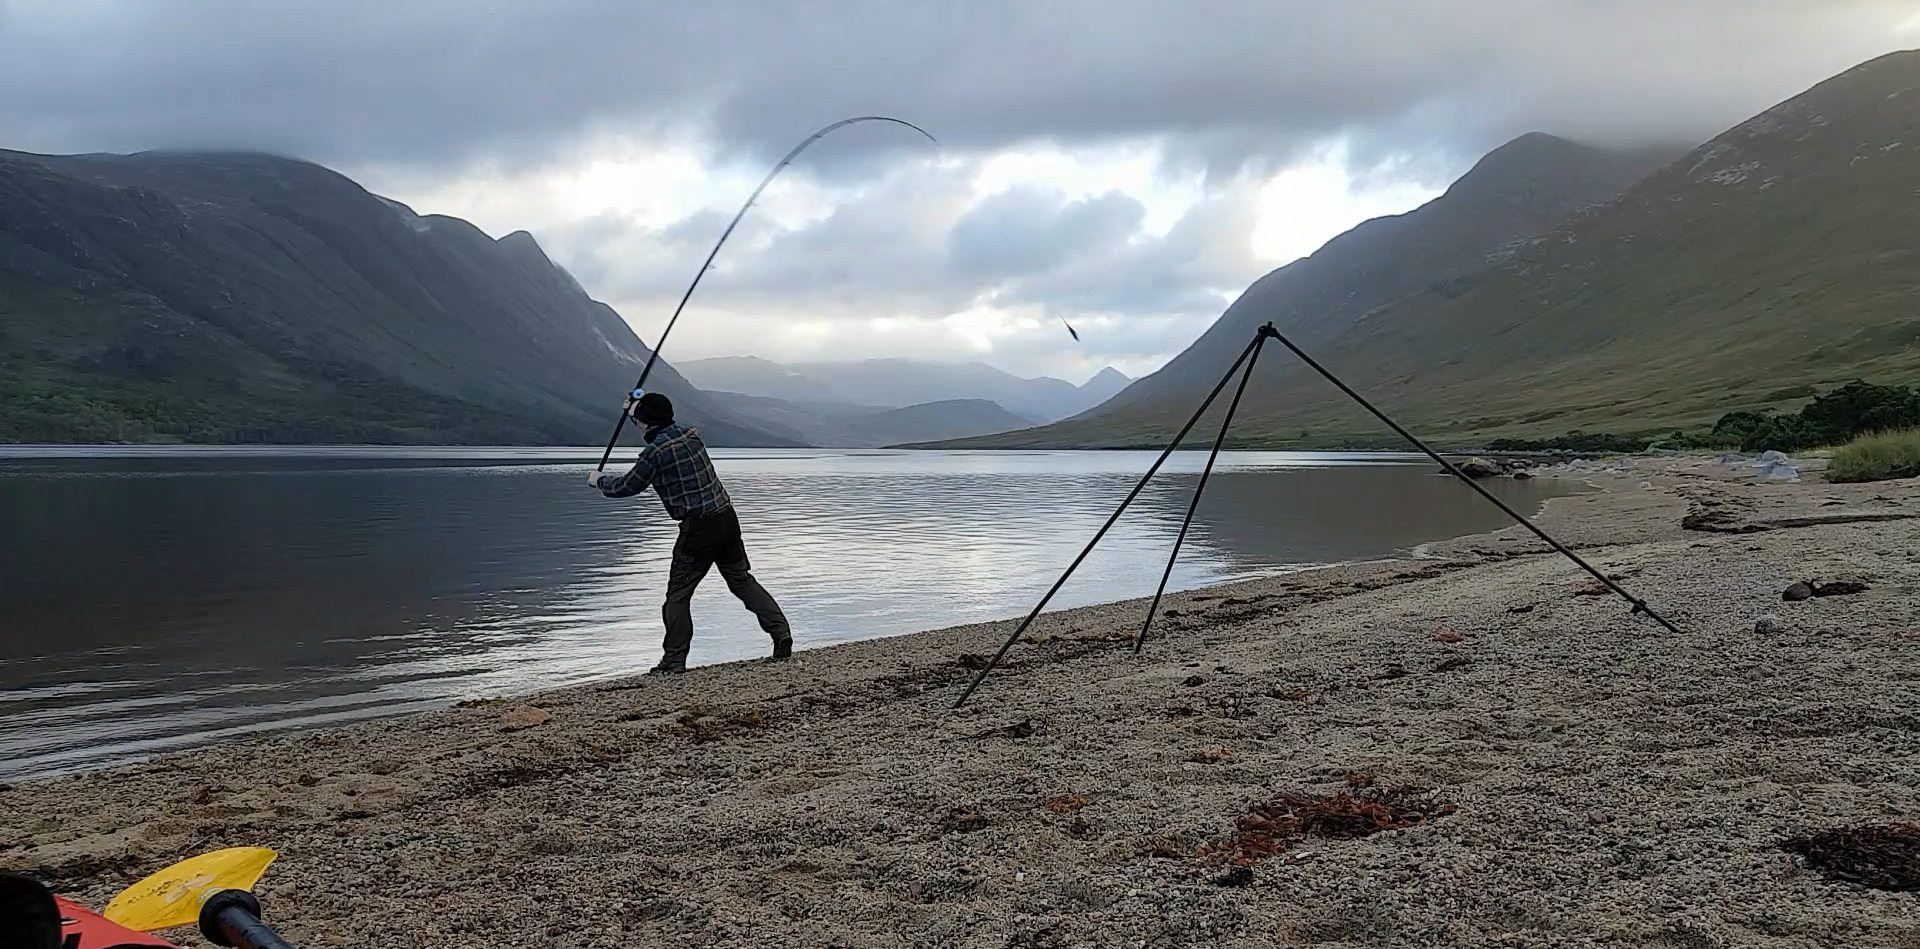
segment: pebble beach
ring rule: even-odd
[[[1170,595],[1140,655],[1131,646],[1146,606],[1140,600],[1045,614],[963,709],[953,701],[1012,626],[1006,621],[804,651],[787,663],[751,662],[474,702],[411,718],[229,743],[110,770],[24,783],[0,792],[0,868],[30,873],[93,906],[150,871],[207,849],[256,844],[281,853],[258,891],[268,919],[294,946],[525,947],[736,946],[953,947],[1180,946],[1920,946],[1920,895],[1841,879],[1786,846],[1822,829],[1920,820],[1920,481],[1827,485],[1812,462],[1799,483],[1763,482],[1739,467],[1686,457],[1553,466],[1538,476],[1586,480],[1599,490],[1552,500],[1537,520],[1676,624],[1678,635],[1653,623],[1520,528],[1428,545],[1417,554]],[[1302,800],[1349,808],[1399,799],[1420,808],[1376,832],[1346,834],[1300,817]]]

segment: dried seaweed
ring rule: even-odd
[[[1082,793],[1069,793],[1052,797],[1043,802],[1045,809],[1053,813],[1062,815],[1076,812],[1090,804],[1091,800],[1089,795]]]
[[[1877,824],[1860,824],[1837,828],[1789,839],[1782,844],[1783,849],[1802,858],[1808,867],[1829,879],[1890,891],[1920,891],[1920,825],[1908,821]]]
[[[955,808],[948,811],[938,822],[938,829],[943,833],[964,833],[985,829],[989,823],[988,819],[982,814],[975,810],[963,808]]]
[[[1406,785],[1386,787],[1365,786],[1349,777],[1351,788],[1328,795],[1286,791],[1265,802],[1255,802],[1237,819],[1234,832],[1226,838],[1202,845],[1196,854],[1204,860],[1247,866],[1283,854],[1305,838],[1358,839],[1385,831],[1416,826],[1453,813],[1454,808],[1433,798],[1427,790]],[[1372,778],[1355,774],[1369,783]]]
[[[696,705],[683,710],[676,718],[676,724],[680,732],[697,744],[713,742],[762,729],[769,722],[765,713],[757,708],[741,712],[718,712]]]

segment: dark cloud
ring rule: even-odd
[[[970,306],[983,284],[979,274],[956,274],[948,265],[948,233],[972,204],[971,166],[936,166],[907,165],[842,197],[821,218],[791,227],[778,226],[769,214],[749,214],[726,246],[701,292],[702,305],[740,312],[805,309],[819,319],[864,318],[896,312],[948,312]],[[613,300],[658,299],[682,290],[732,214],[708,210],[660,227],[640,227],[614,215],[543,229],[543,238],[593,292]]]
[[[1197,203],[1164,235],[1109,246],[1104,253],[1074,255],[1053,268],[1009,283],[993,292],[995,302],[1005,305],[1033,305],[1061,315],[1092,313],[1122,316],[1216,316],[1228,298],[1261,268],[1248,249],[1254,219],[1250,195],[1231,189]]]
[[[1621,143],[1697,139],[1891,45],[1912,4],[1893,0],[1608,0],[1362,0],[1191,4],[1129,0],[979,0],[721,4],[571,0],[496,5],[447,0],[88,2],[15,0],[0,23],[0,122],[13,146],[52,150],[120,150],[169,146],[236,146],[277,150],[335,163],[549,160],[591,132],[611,129],[644,137],[699,135],[713,148],[769,161],[816,125],[853,112],[892,112],[925,124],[954,149],[983,149],[1044,139],[1068,144],[1162,135],[1174,143],[1173,160],[1199,165],[1221,180],[1249,162],[1270,164],[1335,133],[1354,136],[1363,159],[1417,148],[1472,155],[1528,128]],[[911,137],[869,127],[822,151],[823,168],[856,155],[911,146]]]
[[[1145,209],[1138,200],[1117,191],[1073,202],[1057,190],[1023,185],[986,198],[961,217],[948,235],[950,266],[957,272],[985,277],[1004,277],[1051,269],[1074,257],[1103,254],[1112,246],[1126,241],[1143,224]]]
[[[1139,371],[1163,360],[1206,326],[1234,294],[1265,267],[1249,250],[1254,204],[1251,184],[1219,191],[1197,202],[1161,234],[1146,228],[1145,209],[1131,197],[1110,192],[1077,199],[1047,188],[1017,186],[979,200],[971,192],[978,164],[903,167],[835,203],[824,217],[790,228],[768,227],[735,237],[697,299],[700,318],[690,323],[680,345],[704,354],[745,351],[777,358],[879,355],[986,358],[1019,371],[1085,376],[1111,361]],[[617,216],[600,216],[542,232],[550,250],[588,286],[643,322],[669,310],[724,221],[722,214],[703,212],[661,227],[645,228]],[[794,352],[778,333],[786,319],[838,327],[827,352]],[[962,347],[974,338],[948,318],[984,307],[1000,314],[990,353]],[[876,317],[908,321],[916,330],[876,336],[867,329]],[[1082,343],[1069,346],[1056,317],[1070,318],[1082,332]]]
[[[760,314],[848,326],[891,316],[917,327],[880,342],[905,352],[936,353],[956,338],[920,329],[987,306],[1024,328],[995,338],[994,360],[1084,376],[1112,357],[1137,372],[1196,335],[1264,265],[1249,254],[1258,178],[1307,157],[1339,156],[1359,189],[1440,185],[1496,144],[1536,128],[1600,144],[1695,142],[1831,74],[1916,37],[1896,31],[1914,15],[1912,0],[1247,0],[1198,3],[1173,0],[799,0],[777,3],[557,0],[512,5],[452,0],[181,0],[0,0],[0,147],[63,151],[232,146],[296,154],[362,174],[376,187],[446,180],[519,183],[605,157],[606,142],[694,150],[707,171],[752,178],[815,127],[851,114],[898,114],[941,137],[941,160],[910,131],[874,124],[851,127],[818,144],[790,178],[831,196],[815,220],[784,226],[774,213],[749,214],[696,303],[734,317],[689,325],[724,351],[763,352]],[[521,222],[595,295],[620,305],[640,324],[665,315],[734,211],[727,206],[658,226],[615,212]],[[1028,145],[1086,157],[1114,144],[1157,157],[1162,186],[1201,182],[1199,199],[1165,234],[1147,230],[1141,193],[1077,196],[1022,184],[978,202],[972,188],[988,153]],[[1072,318],[1087,342],[1065,350],[1055,314]]]

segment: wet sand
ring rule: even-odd
[[[969,675],[961,656],[992,653],[1011,625],[992,623],[804,652],[787,664],[744,663],[475,704],[403,720],[225,744],[105,772],[27,783],[0,793],[0,868],[30,871],[95,904],[148,871],[215,846],[267,845],[282,853],[260,891],[269,917],[296,946],[1168,946],[1173,945],[1920,946],[1916,896],[1825,881],[1779,849],[1792,834],[1854,822],[1920,818],[1920,484],[1750,484],[1706,460],[1670,459],[1560,472],[1606,489],[1550,502],[1540,521],[1682,627],[1677,636],[1644,619],[1519,529],[1432,545],[1421,558],[1316,571],[1171,596],[1141,657],[1129,648],[1145,604],[1112,604],[1046,615],[963,711],[950,708]],[[1213,855],[1249,805],[1288,790],[1329,794],[1365,783],[1421,786],[1453,812],[1413,827],[1346,841],[1311,837],[1240,874]],[[1864,578],[1866,592],[1782,603],[1790,582]],[[508,731],[529,705],[551,718]]]

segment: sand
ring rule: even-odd
[[[144,873],[204,849],[252,843],[281,851],[260,892],[269,917],[298,946],[1076,946],[1081,945],[1920,946],[1920,897],[1825,881],[1779,848],[1790,835],[1854,822],[1920,818],[1920,485],[1749,484],[1704,459],[1660,459],[1561,471],[1605,490],[1552,501],[1540,519],[1682,627],[1677,636],[1638,616],[1518,529],[1433,545],[1423,558],[1325,570],[1175,595],[1141,657],[1128,648],[1143,605],[1125,602],[1048,615],[963,711],[949,708],[969,673],[956,658],[993,651],[1007,622],[806,651],[787,664],[744,663],[472,705],[402,720],[246,741],[0,792],[0,867],[32,872],[95,904]],[[1366,782],[1419,785],[1454,811],[1414,827],[1348,840],[1310,838],[1243,874],[1201,852],[1225,840],[1248,805],[1294,789],[1329,794]],[[1866,592],[1782,603],[1790,582],[1862,577]]]

